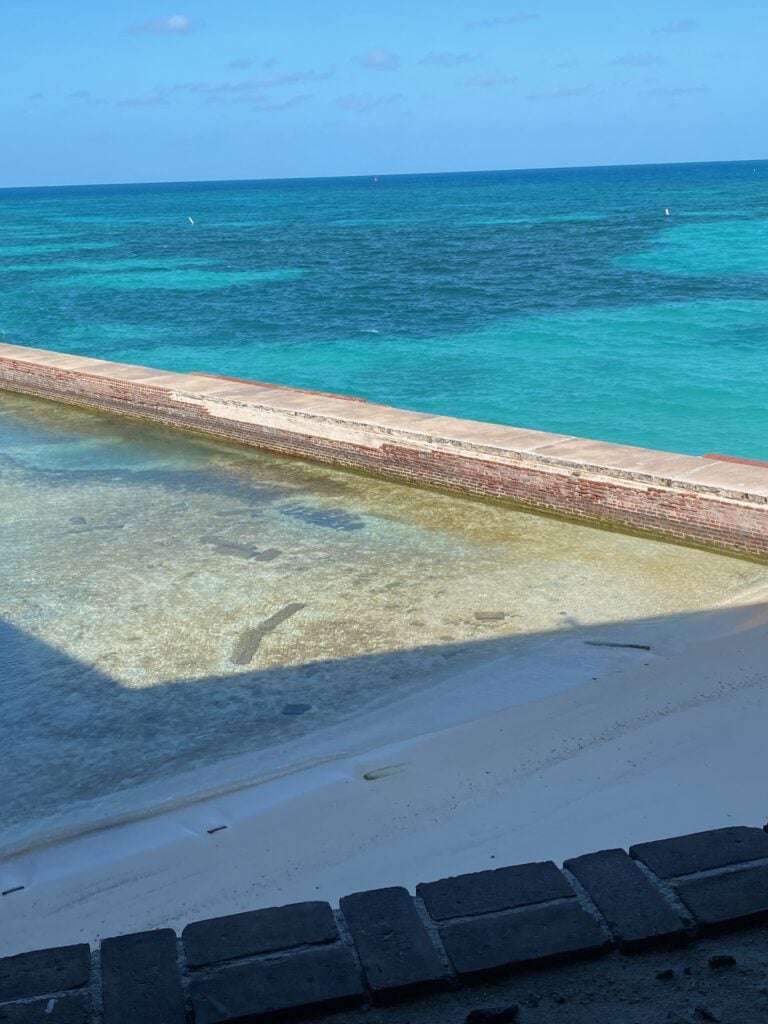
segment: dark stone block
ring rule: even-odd
[[[0,1001],[25,998],[78,988],[87,984],[90,976],[90,949],[87,943],[34,951],[0,959]]]
[[[185,1011],[175,934],[170,928],[105,939],[101,944],[101,960],[103,995],[104,1024],[137,1024],[137,1022],[150,1021],[154,1024],[185,1024]]]
[[[515,1024],[519,1019],[519,1009],[517,1005],[510,1005],[512,1006],[492,1009],[479,1009],[471,1011],[465,1018],[465,1024]]]
[[[681,941],[687,937],[686,925],[659,891],[651,883],[635,862],[622,849],[613,849],[583,856],[566,861],[564,866],[578,879],[602,914],[623,952],[643,949],[666,942]]]
[[[716,970],[735,966],[736,962],[735,958],[729,954],[717,954],[709,957],[709,966]]]
[[[417,893],[423,900],[431,917],[438,921],[457,917],[501,911],[561,898],[575,897],[573,889],[552,861],[508,867],[452,877],[429,883],[419,883]]]
[[[88,1001],[82,993],[48,998],[29,1003],[0,1006],[0,1024],[89,1024],[91,1019]]]
[[[677,893],[704,930],[713,931],[735,926],[768,920],[768,866],[757,866],[736,871],[690,879],[677,885]]]
[[[287,950],[297,946],[327,943],[340,939],[332,909],[328,903],[313,901],[225,916],[193,923],[186,926],[182,934],[188,965],[193,968],[257,954]]]
[[[342,899],[340,905],[359,955],[370,990],[376,997],[393,997],[416,991],[427,991],[446,986],[447,973],[407,890],[399,887],[394,887],[353,894]]]
[[[263,1016],[282,1014],[292,1011],[296,1014],[358,1005],[363,999],[363,985],[351,950],[339,944],[334,946],[303,951],[278,959],[268,959],[224,967],[209,975],[195,975],[190,984],[195,1024],[225,1024],[258,1020]]]
[[[670,878],[692,873],[725,867],[768,857],[768,834],[761,829],[740,826],[701,832],[663,840],[635,845],[630,848],[630,855],[646,864],[660,878]]]
[[[450,959],[457,973],[463,980],[470,981],[506,971],[552,962],[569,962],[598,955],[608,950],[613,943],[595,920],[575,902],[527,910],[448,923],[440,928],[440,934]]]

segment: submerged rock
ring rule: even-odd
[[[298,716],[303,714],[310,710],[312,706],[310,704],[298,703],[293,704],[288,704],[283,707],[282,714],[292,716]]]
[[[302,505],[290,505],[279,509],[283,514],[310,524],[342,531],[353,531],[366,528],[363,520],[341,508],[314,508]]]
[[[231,656],[231,661],[237,665],[245,665],[250,664],[258,649],[264,634],[260,629],[256,628],[244,630],[238,639]]]
[[[265,633],[271,632],[279,625],[307,606],[303,603],[298,602],[294,602],[287,605],[262,623],[258,628]]]
[[[231,555],[253,561],[270,561],[280,556],[282,551],[276,548],[272,548],[261,550],[254,545],[232,541],[209,535],[205,535],[199,540],[219,553]]]

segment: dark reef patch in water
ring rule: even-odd
[[[282,554],[281,549],[273,548],[261,550],[253,545],[230,541],[226,539],[208,535],[204,535],[200,539],[201,543],[209,546],[218,553],[232,555],[249,560],[264,562],[273,560]]]
[[[340,508],[332,508],[324,509],[301,505],[284,506],[280,509],[281,513],[309,524],[341,531],[353,531],[365,528],[365,523],[361,518]]]

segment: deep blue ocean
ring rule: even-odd
[[[6,341],[182,371],[199,370],[356,395],[397,406],[691,453],[713,451],[766,459],[768,447],[768,161],[328,179],[99,186],[0,190],[0,338]]]

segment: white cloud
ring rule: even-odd
[[[238,94],[259,92],[265,89],[324,81],[332,78],[335,74],[332,69],[320,72],[311,69],[306,71],[286,72],[278,72],[272,71],[237,82],[225,82],[214,85],[209,85],[194,83],[194,91],[212,94]]]
[[[181,14],[176,14],[158,18],[131,26],[130,32],[145,32],[155,34],[182,34],[190,32],[197,27],[197,23],[187,15]]]
[[[465,80],[463,84],[467,86],[476,87],[491,87],[515,83],[517,79],[516,77],[503,72],[489,72],[491,73],[478,74]]]
[[[247,57],[241,57],[230,62],[228,66],[233,69],[240,70],[247,70],[259,66],[264,69],[274,69],[279,63],[276,57],[271,57],[260,62],[253,58]]]
[[[658,54],[647,52],[630,52],[614,58],[607,63],[621,66],[638,67],[657,66],[666,63],[665,58]]]
[[[260,111],[276,111],[288,109],[298,105],[312,98],[308,93],[294,96],[282,101],[276,102],[271,101],[266,98],[257,98],[254,103],[252,109]]]
[[[378,107],[383,106],[402,101],[405,97],[401,94],[396,94],[385,96],[375,96],[368,94],[352,94],[338,97],[335,101],[337,105],[345,109],[358,113],[365,113]]]
[[[540,101],[552,101],[587,96],[595,94],[594,88],[590,86],[585,86],[581,87],[561,87],[553,90],[536,92],[527,95],[526,99]]]
[[[472,21],[465,24],[465,30],[472,30],[477,28],[481,28],[502,26],[537,20],[541,17],[538,13],[524,12],[520,12],[512,15]]]
[[[668,98],[672,98],[703,93],[707,91],[707,86],[703,84],[698,85],[681,87],[657,87],[650,89],[644,91],[644,95]]]
[[[699,23],[692,19],[683,19],[678,21],[668,23],[654,30],[654,34],[665,33],[673,34],[684,33],[694,31],[699,27]]]
[[[90,91],[85,89],[78,89],[69,94],[70,98],[76,99],[84,103],[97,105],[106,103],[107,101],[101,98],[94,96]]]
[[[397,54],[385,48],[376,48],[369,51],[360,59],[363,66],[376,70],[392,70],[398,67],[400,63],[400,59]]]
[[[159,86],[145,93],[135,97],[131,97],[118,101],[118,105],[123,106],[133,106],[142,107],[164,105],[169,103],[168,97],[166,91]]]
[[[467,63],[478,59],[479,54],[432,51],[419,60],[419,64],[447,67],[451,67]]]

